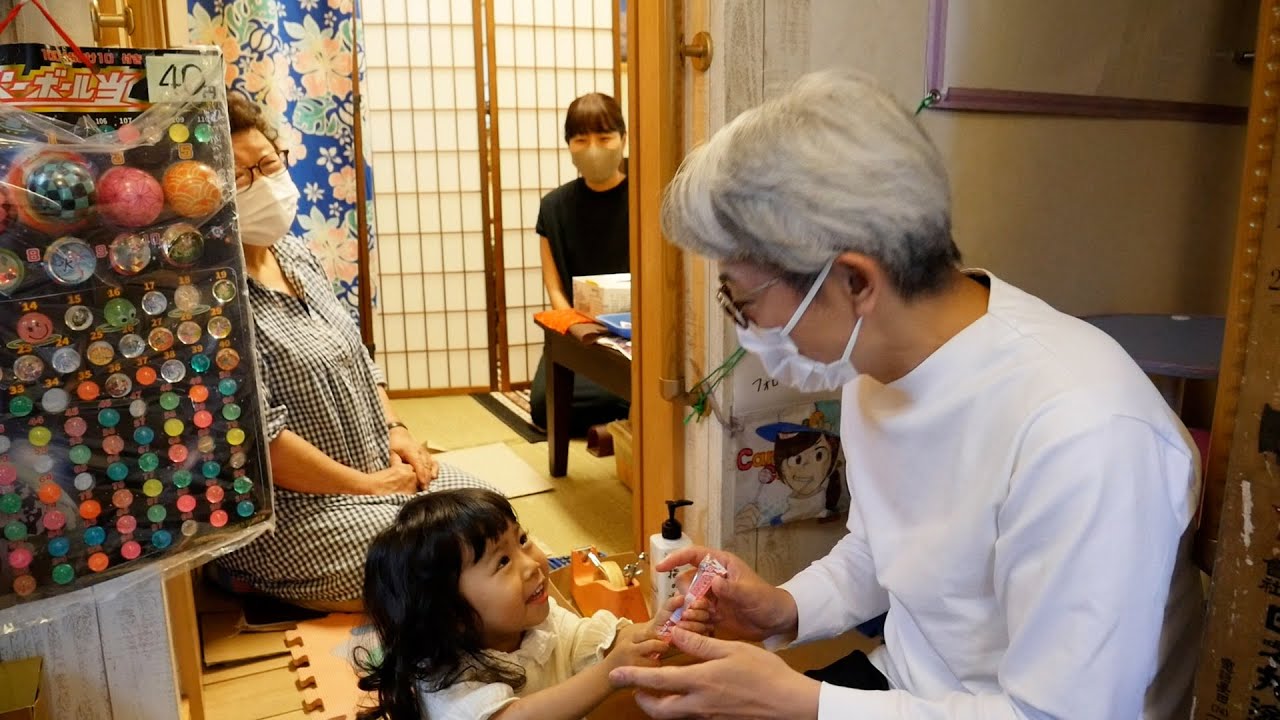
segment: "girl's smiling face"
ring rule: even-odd
[[[464,567],[459,578],[459,591],[480,618],[482,639],[486,648],[510,653],[518,648],[525,631],[543,622],[548,616],[549,565],[545,555],[518,524],[512,523],[497,541],[490,542],[479,559],[464,557]]]

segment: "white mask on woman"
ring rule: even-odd
[[[824,392],[836,390],[855,379],[858,374],[850,359],[860,331],[862,316],[858,317],[842,356],[832,363],[822,363],[803,355],[790,337],[790,333],[808,308],[825,280],[835,261],[834,257],[824,266],[802,302],[785,325],[777,328],[737,327],[738,338],[743,348],[759,357],[766,371],[772,378],[805,392]]]
[[[300,194],[286,169],[270,176],[261,176],[245,190],[238,191],[236,198],[241,241],[247,245],[271,247],[288,233],[296,216]]]

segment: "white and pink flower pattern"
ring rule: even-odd
[[[358,305],[356,201],[358,197],[351,111],[356,52],[363,52],[359,30],[352,16],[354,0],[188,0],[191,42],[220,46],[227,62],[226,81],[232,88],[243,91],[264,107],[270,120],[279,128],[278,144],[289,151],[292,177],[300,189],[305,187],[293,232],[305,239],[328,273],[337,295],[356,314]],[[372,174],[366,163],[366,198],[373,199]],[[373,242],[372,213],[368,213],[371,246]]]

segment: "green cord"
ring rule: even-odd
[[[930,90],[929,92],[921,101],[914,114],[918,115],[925,110],[930,108],[941,100],[941,93],[936,90]]]
[[[746,354],[745,350],[739,347],[720,365],[691,388],[688,394],[695,398],[691,405],[691,411],[683,421],[686,425],[696,417],[700,418],[706,414],[707,406],[710,396],[722,381],[731,374],[733,370]]]

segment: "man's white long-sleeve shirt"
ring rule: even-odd
[[[862,376],[844,389],[841,431],[852,501],[848,535],[826,556],[783,585],[798,602],[799,642],[835,635],[888,610],[884,645],[871,655],[894,689],[884,693],[822,685],[819,720],[993,720],[1000,719],[1161,720],[1186,718],[1204,601],[1189,555],[1189,527],[1199,496],[1199,462],[1185,428],[1131,358],[1106,334],[989,275],[989,312],[954,337],[908,375],[886,386]]]

